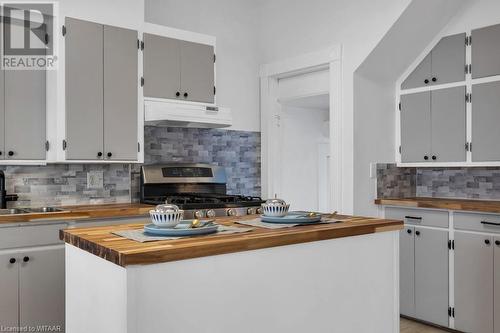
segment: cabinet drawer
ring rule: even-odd
[[[500,215],[488,214],[469,213],[455,212],[454,215],[454,225],[455,229],[464,230],[487,232],[500,233]]]
[[[59,230],[67,227],[66,223],[57,223],[59,224],[54,224],[31,226],[21,226],[0,228],[0,249],[17,248],[21,247],[36,246],[55,244],[59,244],[63,242],[59,238]]]
[[[389,207],[385,207],[385,217],[391,219],[403,220],[405,224],[418,225],[426,226],[447,228],[449,225],[449,213],[446,211],[439,211],[419,209],[395,208]]]

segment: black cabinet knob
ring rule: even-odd
[[[429,158],[426,154],[424,157],[424,160],[428,160]]]
[[[16,263],[16,259],[14,258],[10,258],[9,262],[11,263],[9,264],[13,264]]]
[[[26,256],[23,258],[23,262],[27,262],[31,259],[27,256]]]
[[[500,246],[500,240],[496,240],[495,243],[497,246]]]
[[[186,98],[188,97],[188,93],[186,91],[184,94],[185,99]]]
[[[112,153],[110,152],[108,152],[107,155],[108,158],[112,157]]]
[[[433,155],[432,158],[432,160],[436,160],[437,158],[437,156]]]
[[[416,231],[415,233],[418,237],[420,235],[420,231]]]
[[[9,151],[8,154],[9,156],[13,156],[14,154],[14,152],[13,151]]]
[[[1,150],[0,152],[0,156],[3,154]]]
[[[487,239],[484,241],[486,245],[489,245],[490,244],[490,240],[488,239]]]
[[[432,79],[432,82],[436,82],[437,80],[436,76],[435,78],[434,76]]]
[[[412,232],[411,229],[408,229],[407,232],[409,234],[413,233]]]
[[[425,84],[428,84],[429,82],[428,78],[427,80],[426,78],[424,81]]]
[[[102,157],[103,153],[102,152],[98,152],[97,155],[98,157]]]
[[[178,98],[180,96],[180,92],[176,92],[175,96],[176,95]]]

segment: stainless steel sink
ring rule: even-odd
[[[55,207],[38,207],[34,208],[27,208],[26,210],[30,213],[44,213],[55,212],[59,212],[64,211],[64,209]]]
[[[24,209],[14,208],[10,208],[8,209],[0,209],[0,215],[10,215],[21,214],[28,213],[28,211]]]

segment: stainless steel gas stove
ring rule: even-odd
[[[227,180],[224,168],[207,164],[163,164],[161,165],[148,165],[141,168],[140,198],[142,203],[156,205],[166,203],[175,204],[184,210],[184,217],[188,219],[222,216],[238,216],[261,213],[260,206],[263,202],[261,198],[241,195],[226,195],[226,186]]]

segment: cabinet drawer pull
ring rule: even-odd
[[[422,219],[422,217],[407,216],[405,216],[405,219],[419,220],[420,222]]]
[[[481,224],[487,225],[496,226],[500,227],[500,223],[491,222],[485,221],[481,221]]]

